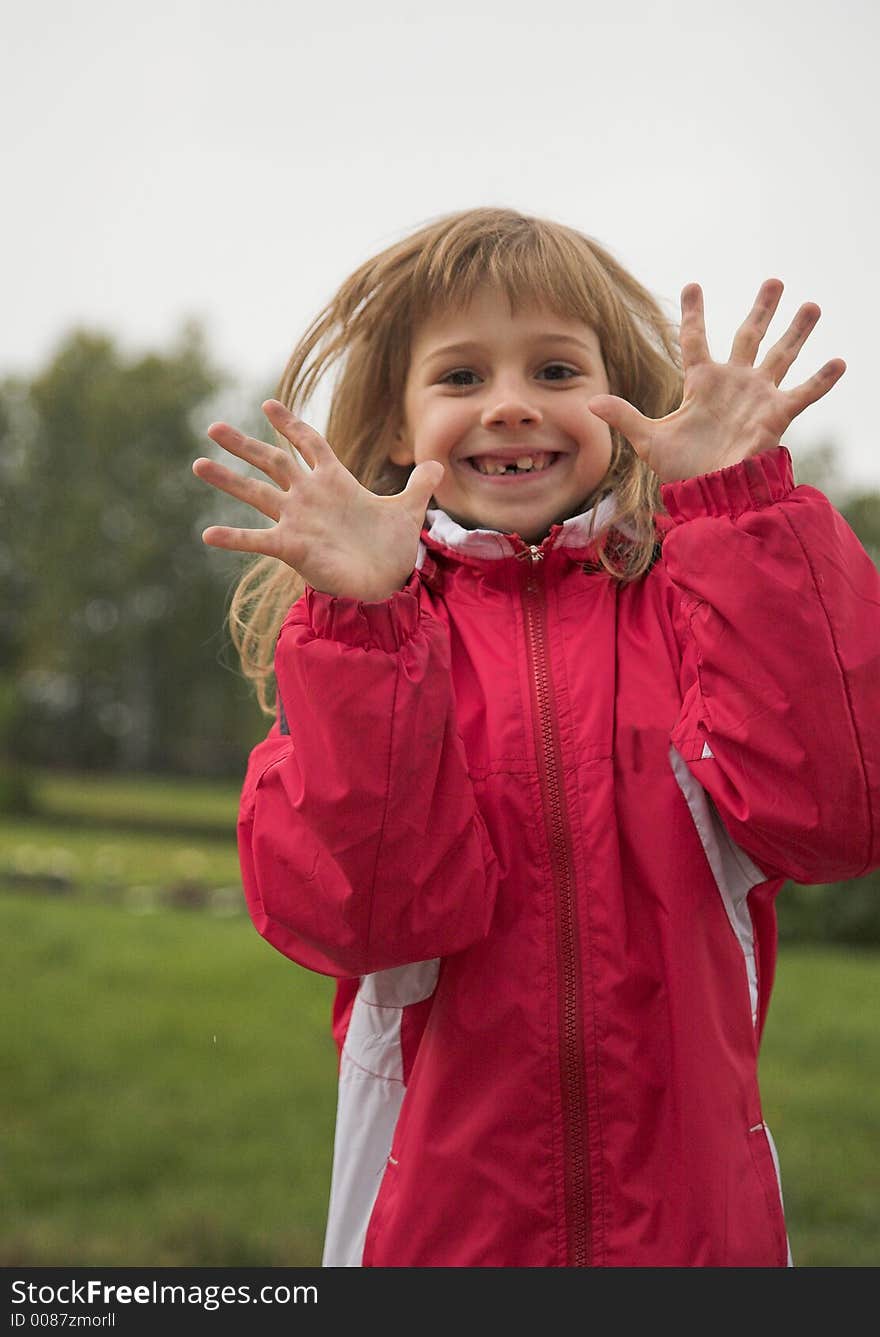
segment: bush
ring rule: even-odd
[[[28,815],[35,811],[32,780],[28,772],[13,763],[0,763],[0,813],[11,815]]]
[[[861,878],[826,885],[808,886],[792,883],[786,885],[776,899],[780,942],[794,942],[833,943],[854,946],[880,946],[880,870]]]

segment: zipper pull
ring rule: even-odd
[[[537,545],[531,544],[517,554],[517,560],[529,557],[534,564],[535,563],[544,559],[544,554]]]

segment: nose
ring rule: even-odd
[[[532,424],[539,425],[542,421],[541,411],[519,391],[511,389],[505,392],[483,411],[481,418],[483,427],[501,426],[518,427],[524,424]]]

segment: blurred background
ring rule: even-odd
[[[191,476],[191,460],[214,449],[204,431],[218,417],[267,437],[259,409],[312,317],[357,264],[433,216],[476,205],[507,205],[577,226],[609,248],[677,318],[684,283],[703,284],[711,352],[723,358],[764,277],[787,284],[767,345],[781,334],[803,300],[818,301],[824,315],[786,382],[797,385],[833,355],[848,361],[845,378],[787,434],[797,476],[831,495],[876,561],[880,555],[880,468],[874,402],[878,292],[874,90],[880,20],[875,6],[842,0],[830,32],[826,5],[742,0],[734,12],[685,0],[670,13],[638,0],[605,8],[563,0],[539,14],[527,3],[338,4],[331,10],[218,0],[141,6],[86,0],[77,8],[38,1],[5,17],[9,63],[3,83],[3,311],[0,339],[0,880],[2,1123],[0,1262],[7,1265],[308,1265],[320,1260],[333,1131],[336,1060],[328,1029],[332,983],[295,967],[258,938],[243,910],[233,828],[247,752],[268,727],[238,669],[224,617],[243,559],[201,545],[201,528],[240,512]],[[828,887],[787,887],[779,898],[781,958],[761,1062],[766,1115],[779,1147],[795,1263],[806,1266],[880,1264],[880,1157],[878,1144],[880,877]],[[313,425],[323,428],[327,392],[310,407]]]

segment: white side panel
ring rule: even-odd
[[[732,841],[703,787],[698,782],[677,749],[670,747],[670,764],[687,803],[709,863],[729,921],[742,949],[747,975],[753,1025],[757,1022],[758,992],[753,930],[746,897],[752,887],[766,880],[765,875],[743,850]]]
[[[730,923],[743,951],[749,987],[753,1024],[757,1023],[757,974],[752,926],[747,904],[747,896],[752,887],[766,880],[765,875],[744,851],[732,841],[708,796],[674,746],[670,751],[670,763],[687,803],[711,868]],[[772,1155],[783,1213],[784,1209],[778,1153],[769,1126],[763,1124]],[[701,760],[713,756],[708,744],[704,744]],[[787,1239],[787,1266],[793,1266],[790,1243]]]
[[[432,995],[439,973],[439,959],[400,967],[363,977],[355,1000],[341,1057],[331,1190],[322,1266],[361,1266],[367,1228],[391,1148],[393,1136],[405,1092],[400,1038],[403,1009]]]
[[[776,1145],[769,1127],[765,1122],[763,1126],[768,1140],[773,1160],[779,1190],[780,1200],[784,1216],[784,1203],[781,1178],[780,1164]],[[787,1249],[787,1264],[790,1268],[794,1266],[791,1250],[790,1241],[786,1235]]]

